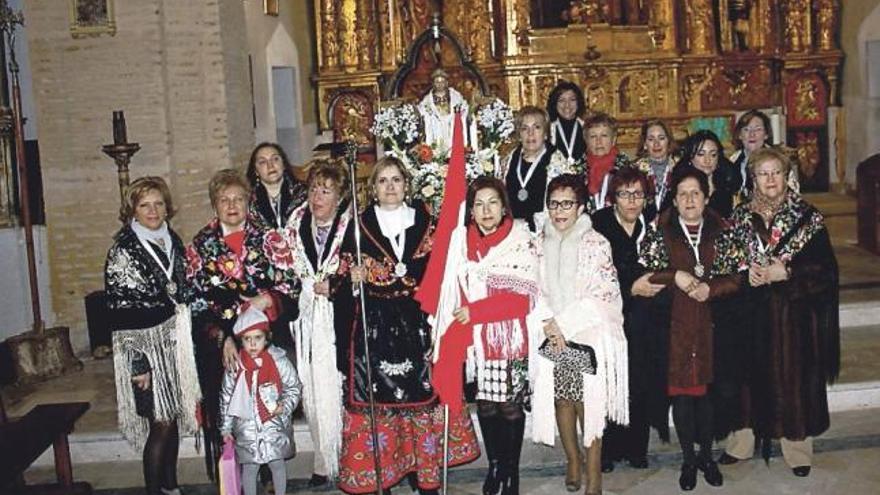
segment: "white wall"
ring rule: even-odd
[[[0,300],[0,341],[31,329],[33,322],[27,266],[27,258],[24,240],[24,230],[20,228],[0,228],[0,250],[3,254],[0,258],[0,286],[3,290]],[[36,225],[33,229],[42,318],[49,327],[54,324],[55,320],[49,288],[49,275],[47,259],[47,243],[45,227]],[[84,343],[74,343],[74,348],[88,348]]]
[[[2,292],[0,299],[0,341],[32,329],[33,321],[28,273],[24,230],[18,226],[11,228],[0,228],[0,259],[0,285]],[[15,55],[19,68],[19,75],[24,123],[24,138],[29,140],[37,138],[37,117],[34,109],[27,35],[20,26],[16,28]],[[49,287],[48,252],[46,230],[44,226],[34,226],[33,230],[42,319],[48,325],[53,325],[55,320]],[[23,11],[23,0],[10,0],[7,5],[15,11]],[[12,103],[11,77],[9,82],[10,107]],[[10,58],[7,51],[7,63]]]
[[[855,53],[848,53],[847,64],[854,64],[858,71],[849,71],[847,75],[856,75],[857,80],[847,82],[858,90],[843,95],[843,103],[846,114],[847,165],[846,182],[848,186],[855,187],[856,167],[864,159],[880,152],[880,93],[875,92],[875,97],[870,97],[869,70],[879,70],[874,65],[880,66],[880,59],[872,60],[869,68],[867,43],[872,40],[880,40],[880,5],[876,5],[858,28]],[[842,28],[847,29],[849,25]]]
[[[298,92],[293,99],[296,107],[292,112],[299,135],[297,141],[299,145],[293,150],[286,150],[292,162],[298,165],[311,157],[311,150],[316,143],[317,126],[313,118],[304,119],[304,99],[311,98],[310,87],[303,87],[303,83],[311,74],[310,54],[301,55],[293,37],[294,27],[290,8],[294,8],[293,2],[281,2],[281,16],[268,16],[263,13],[263,0],[244,0],[248,35],[248,47],[252,62],[256,124],[255,134],[257,142],[266,141],[278,141],[276,122],[275,101],[276,95],[273,94],[272,73],[273,67],[293,67],[297,76],[294,80]],[[278,96],[285,100],[291,99],[290,95]],[[299,16],[304,14],[302,6],[297,6],[300,10]]]

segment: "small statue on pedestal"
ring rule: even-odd
[[[446,150],[451,146],[455,111],[462,110],[466,123],[469,110],[469,105],[460,92],[450,86],[448,73],[441,69],[437,69],[431,74],[432,88],[422,99],[418,105],[418,109],[423,121],[425,137],[424,143],[439,150]],[[465,133],[465,145],[470,144],[469,133]]]
[[[728,14],[732,29],[732,35],[733,49],[737,51],[745,51],[749,49],[748,43],[749,31],[750,31],[749,24],[750,11],[752,6],[751,0],[730,0],[728,7]]]

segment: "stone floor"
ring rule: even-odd
[[[832,194],[816,194],[808,197],[825,214],[840,267],[841,283],[842,320],[848,322],[842,332],[842,371],[839,384],[831,388],[832,428],[817,440],[813,474],[807,479],[794,478],[779,457],[774,457],[768,467],[758,460],[723,468],[727,480],[724,487],[717,490],[700,483],[694,493],[764,494],[880,494],[880,387],[880,306],[880,258],[856,246],[855,201],[850,197]],[[7,386],[0,391],[10,416],[22,415],[40,402],[89,401],[92,407],[78,423],[71,442],[76,479],[90,481],[100,494],[141,494],[141,468],[138,456],[121,438],[116,429],[116,406],[111,361],[86,359],[84,370],[40,384],[23,387]],[[651,448],[651,468],[646,470],[619,469],[605,478],[605,494],[655,494],[678,493],[677,479],[680,460],[675,444],[662,445],[657,442]],[[563,494],[564,462],[560,451],[527,443],[523,456],[524,467],[521,488],[523,494]],[[192,439],[186,439],[181,451],[180,479],[188,494],[216,493],[207,482],[203,463],[192,447]],[[318,493],[304,490],[311,460],[305,425],[299,422],[296,437],[302,454],[289,463],[290,483],[287,489],[295,493]],[[486,462],[481,458],[473,464],[453,470],[450,475],[449,494],[478,494]],[[29,482],[43,482],[52,480],[51,456],[48,452],[25,474]],[[835,404],[837,388],[849,390],[849,399]],[[409,493],[409,488],[397,488],[394,493]],[[319,493],[337,493],[329,489]]]
[[[880,425],[880,408],[832,414],[832,428],[816,441],[813,469],[809,478],[795,478],[776,450],[768,466],[758,459],[722,467],[726,485],[720,488],[709,487],[700,478],[695,493],[762,494],[874,494],[880,492]],[[654,436],[652,440],[649,469],[639,470],[621,466],[603,477],[604,494],[668,494],[679,493],[677,482],[680,459],[674,439],[672,444],[660,444]],[[561,450],[527,444],[523,457],[521,494],[563,494],[564,462]],[[141,464],[136,461],[80,464],[75,467],[74,478],[91,482],[97,493],[105,495],[132,495],[142,493]],[[479,494],[486,463],[481,459],[472,464],[450,470],[448,494]],[[195,458],[180,460],[179,479],[186,495],[212,494],[217,492],[207,481],[202,460]],[[310,473],[311,453],[306,453],[289,462],[289,476],[288,493],[341,493],[330,486],[320,490],[308,490],[305,483]],[[50,466],[29,469],[27,476],[28,483],[52,481],[54,474]],[[405,486],[393,489],[394,493],[410,493],[410,489]]]

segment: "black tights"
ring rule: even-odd
[[[673,420],[682,450],[684,464],[694,465],[698,461],[694,449],[694,442],[700,445],[699,460],[704,461],[711,460],[711,454],[713,434],[712,425],[713,416],[712,403],[708,395],[696,396],[681,395],[672,397],[673,413]]]
[[[179,435],[176,421],[168,422],[159,422],[151,421],[150,426],[150,431],[144,447],[143,456],[143,469],[146,491],[148,495],[162,495],[161,488],[173,489],[178,487],[177,476],[176,472],[179,446]]]
[[[477,405],[479,421],[489,464],[489,472],[483,487],[484,493],[499,493],[508,494],[518,494],[519,472],[520,455],[523,441],[525,422],[525,414],[521,404],[514,402],[497,403],[488,401],[478,400]]]

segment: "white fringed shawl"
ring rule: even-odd
[[[596,351],[597,371],[595,375],[583,374],[584,420],[584,445],[589,446],[595,438],[601,438],[608,418],[621,426],[628,424],[628,393],[627,343],[623,329],[622,303],[616,271],[612,262],[610,243],[595,231],[588,216],[583,215],[563,238],[549,222],[539,238],[542,292],[566,340],[589,345]],[[531,363],[534,370],[533,421],[532,438],[536,442],[554,445],[556,432],[554,398],[553,362],[539,355]]]
[[[341,247],[351,216],[351,207],[342,212],[336,229],[326,241],[331,243],[329,255],[324,260],[320,260],[323,253],[318,253],[318,270],[313,268],[305,252],[304,242],[315,242],[311,239],[300,239],[300,229],[308,204],[304,203],[291,214],[285,234],[294,256],[294,272],[303,284],[299,297],[299,318],[292,324],[293,328],[299,375],[303,385],[303,404],[305,414],[311,428],[316,430],[320,445],[314,445],[315,450],[321,454],[328,470],[327,475],[332,478],[338,473],[338,463],[343,423],[342,383],[336,365],[336,350],[333,305],[329,298],[314,293],[314,284],[325,280],[339,269]]]
[[[458,279],[469,301],[477,301],[488,297],[491,288],[511,291],[520,294],[530,296],[530,311],[526,318],[525,329],[518,318],[502,324],[509,326],[511,341],[506,343],[512,348],[520,348],[528,339],[529,359],[534,355],[540,340],[535,338],[535,332],[540,333],[540,318],[536,306],[540,296],[538,281],[538,261],[530,231],[522,220],[515,220],[507,237],[494,247],[481,260],[467,260],[458,274]],[[483,332],[492,332],[494,324],[473,326],[473,346],[469,349],[467,370],[469,379],[473,379],[477,365],[483,362],[485,354],[483,347]],[[497,338],[506,338],[499,334]]]
[[[138,450],[143,448],[149,429],[149,420],[136,414],[130,362],[139,354],[146,356],[151,368],[151,390],[153,394],[154,416],[156,421],[177,421],[182,434],[195,434],[199,428],[195,412],[202,397],[196,368],[194,348],[192,338],[191,315],[188,305],[178,304],[174,316],[154,327],[134,330],[118,330],[113,332],[112,339],[118,411],[118,426],[124,438]]]

